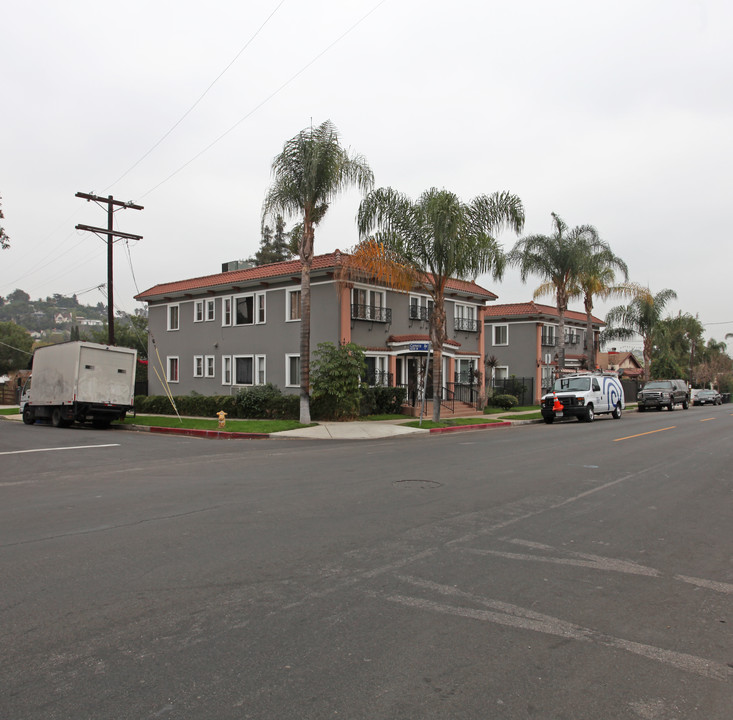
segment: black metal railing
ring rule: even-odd
[[[392,309],[388,308],[371,305],[352,304],[351,309],[351,315],[352,319],[364,320],[377,322],[392,323]]]
[[[430,308],[422,306],[410,305],[409,310],[409,319],[414,320],[429,321],[431,313]]]
[[[455,317],[454,320],[454,329],[457,331],[478,332],[478,322],[476,319],[472,319]]]
[[[479,408],[480,400],[480,395],[479,388],[476,384],[469,382],[460,382],[456,381],[451,387],[454,400],[470,405],[477,409]]]
[[[579,344],[580,340],[580,335],[573,333],[565,333],[565,345],[574,345]]]
[[[544,346],[549,346],[553,347],[557,345],[557,339],[553,334],[552,336],[548,335],[542,334],[541,339],[541,344]]]
[[[392,383],[393,374],[387,371],[379,370],[375,370],[373,371],[367,371],[365,379],[366,383],[370,386],[381,386],[390,387]]]

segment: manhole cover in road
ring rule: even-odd
[[[408,489],[431,489],[439,487],[443,484],[435,481],[420,479],[405,479],[403,480],[397,480],[393,481],[393,485],[397,488]]]

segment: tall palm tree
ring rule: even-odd
[[[597,229],[591,225],[581,225],[571,229],[557,214],[552,212],[554,232],[551,236],[535,234],[520,239],[509,254],[508,259],[510,263],[519,267],[522,281],[526,282],[528,275],[538,275],[546,281],[535,290],[534,297],[554,292],[559,317],[558,328],[558,344],[561,369],[564,364],[565,332],[565,315],[570,297],[579,285],[583,267],[588,255],[602,251],[608,247],[600,238]]]
[[[331,202],[339,193],[354,185],[365,192],[373,187],[373,174],[363,157],[351,154],[340,145],[337,128],[328,120],[318,126],[307,128],[285,143],[283,151],[273,159],[272,170],[274,180],[265,197],[262,213],[262,219],[281,212],[284,216],[297,218],[303,227],[298,243],[298,251],[302,266],[301,275],[300,397],[300,423],[310,423],[310,323],[311,307],[310,276],[314,250],[315,227],[323,218]]]
[[[603,341],[614,340],[629,340],[636,336],[641,336],[643,344],[643,354],[644,364],[643,379],[648,380],[651,366],[654,334],[658,330],[665,307],[669,301],[677,298],[676,293],[670,289],[665,289],[653,296],[648,288],[633,298],[629,305],[613,307],[607,314],[606,319],[607,326],[602,335]]]
[[[422,288],[433,299],[433,311],[429,320],[431,346],[434,354],[433,387],[433,420],[439,421],[442,390],[442,348],[446,340],[445,289],[448,278],[473,279],[479,274],[491,272],[494,278],[501,277],[505,264],[505,254],[495,237],[505,226],[520,233],[524,223],[524,211],[520,198],[505,192],[479,196],[465,204],[453,193],[443,189],[432,188],[426,191],[415,201],[391,188],[381,188],[370,193],[361,203],[357,219],[361,242],[354,252],[355,263],[386,283],[400,288],[405,277]],[[400,280],[400,268],[404,271]]]

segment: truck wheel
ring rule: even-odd
[[[644,406],[638,406],[637,410],[639,411],[637,412],[644,412],[646,411],[646,407]]]
[[[594,421],[594,409],[592,404],[587,407],[585,418],[586,422],[590,422],[589,423]]]
[[[544,422],[547,424],[552,424],[554,420],[554,418],[552,417],[544,417]]]
[[[28,425],[32,425],[35,421],[34,412],[27,404],[24,408],[22,416],[23,422]]]
[[[622,410],[621,405],[622,404],[618,403],[612,412],[612,415],[613,419],[620,419],[622,414]]]
[[[668,409],[670,412],[674,410],[674,400],[672,399],[671,398],[668,407]]]
[[[687,410],[689,408],[689,404],[688,400],[684,400],[682,404],[682,408],[685,410]]]
[[[51,422],[54,427],[63,427],[63,421],[61,412],[60,408],[56,407],[52,410],[51,418]]]

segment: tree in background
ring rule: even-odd
[[[118,312],[118,316],[114,322],[115,346],[131,348],[137,350],[138,358],[144,360],[148,358],[148,319],[146,315],[138,314],[131,315],[124,312]],[[90,341],[107,345],[108,335],[106,324],[101,327],[89,330],[87,336]]]
[[[584,268],[587,268],[587,256],[596,253],[611,253],[607,244],[601,240],[595,227],[591,225],[577,226],[571,230],[568,226],[554,211],[552,215],[554,231],[552,235],[535,234],[520,239],[509,254],[508,259],[511,264],[519,267],[522,282],[526,282],[528,275],[537,275],[546,281],[535,290],[534,297],[554,293],[559,317],[557,346],[560,359],[560,368],[564,367],[565,349],[565,316],[570,298],[578,293]]]
[[[645,381],[649,380],[654,349],[654,343],[655,333],[659,327],[665,307],[670,300],[676,299],[676,293],[670,289],[665,289],[654,295],[646,289],[633,299],[629,305],[613,307],[607,314],[606,319],[607,326],[602,333],[602,342],[614,340],[629,340],[637,336],[642,337],[644,366],[643,371],[643,377]]]
[[[659,321],[653,336],[654,359],[651,364],[650,375],[651,379],[678,378],[684,378],[693,384],[694,380],[693,368],[701,360],[699,355],[704,349],[705,345],[703,337],[704,329],[698,318],[686,313],[679,312],[676,316],[666,318]]]
[[[4,228],[0,225],[0,248],[5,249],[9,247],[10,243],[10,239],[5,232]],[[0,202],[0,219],[4,219],[4,216]]]
[[[491,272],[494,278],[501,277],[505,264],[505,255],[495,236],[505,227],[520,233],[524,223],[524,211],[520,198],[507,192],[479,196],[465,204],[452,192],[432,188],[426,191],[414,202],[407,196],[390,188],[381,188],[370,193],[359,206],[358,223],[361,241],[353,253],[353,264],[374,278],[390,286],[404,289],[411,284],[418,286],[433,299],[433,310],[429,319],[430,337],[433,354],[433,420],[439,423],[442,392],[442,349],[446,340],[445,291],[448,278],[475,280],[477,275]]]
[[[30,367],[32,355],[33,340],[27,331],[13,322],[0,322],[0,376],[12,370],[23,369]]]
[[[259,249],[252,260],[257,266],[289,260],[297,253],[297,248],[294,253],[291,248],[291,239],[289,234],[285,230],[285,223],[282,215],[278,214],[275,219],[275,228],[274,233],[268,225],[264,225],[262,229],[262,236]]]
[[[298,243],[298,251],[301,262],[300,412],[300,423],[310,424],[310,339],[311,293],[310,277],[314,251],[315,228],[325,216],[331,202],[342,192],[354,184],[364,192],[373,186],[373,173],[362,156],[351,155],[340,145],[338,133],[334,125],[328,120],[318,126],[305,129],[286,142],[281,153],[274,158],[272,168],[274,180],[265,197],[262,213],[263,221],[274,214],[299,218],[303,228]]]

